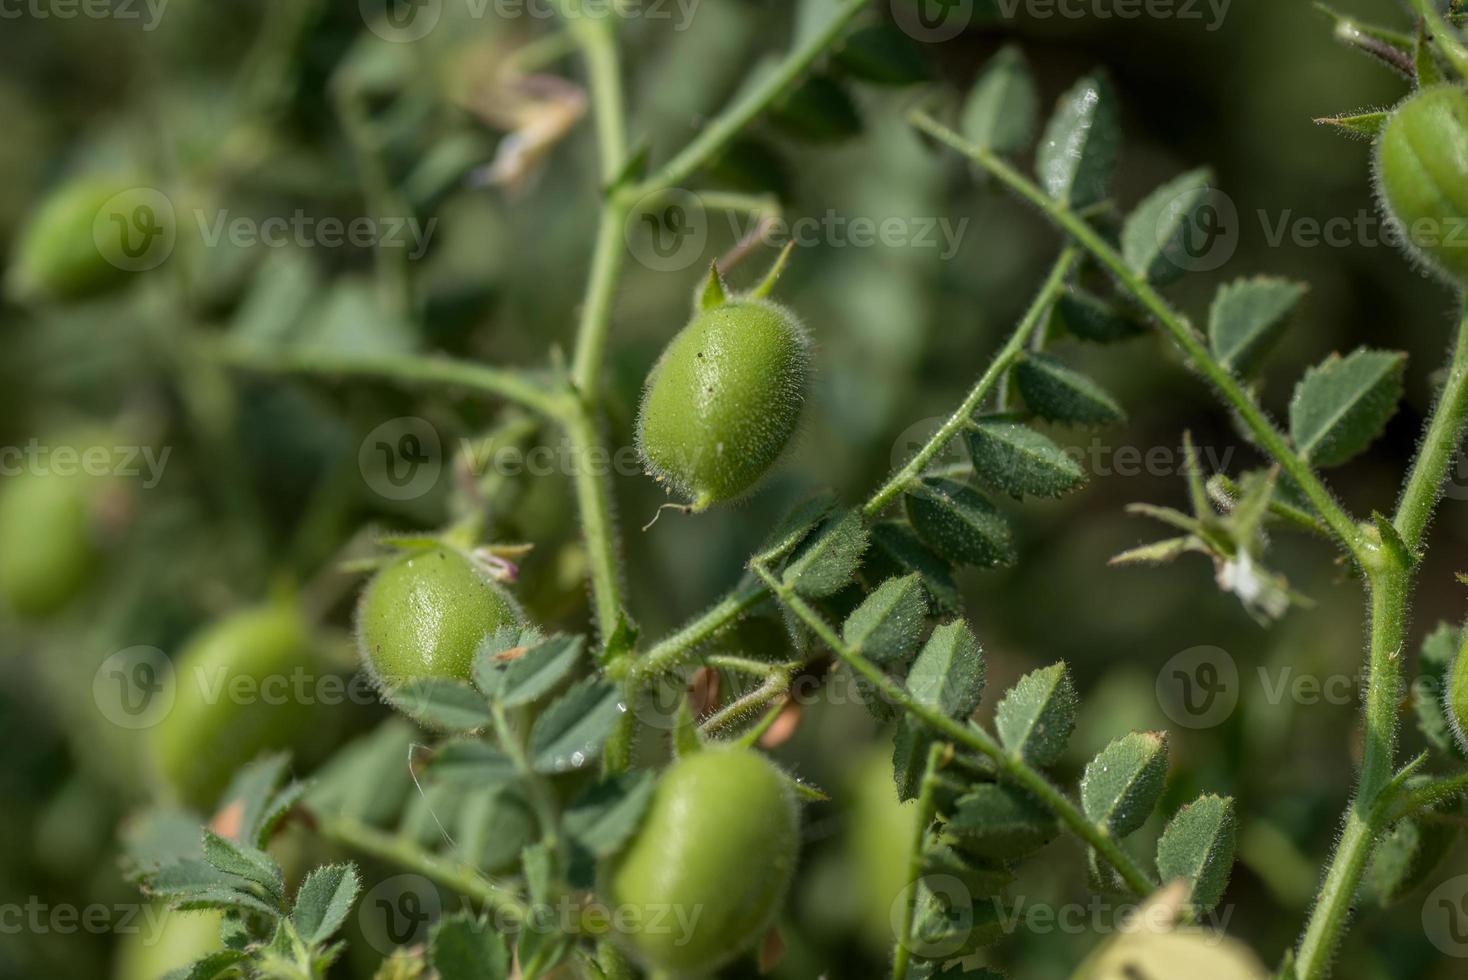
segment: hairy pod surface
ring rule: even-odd
[[[201,630],[186,646],[175,663],[176,693],[171,711],[151,730],[153,757],[159,773],[185,803],[205,811],[214,805],[238,769],[265,752],[301,748],[322,726],[331,708],[315,705],[295,678],[314,680],[326,667],[320,642],[299,609],[287,603],[271,603],[231,614]]]
[[[808,337],[793,313],[766,300],[738,299],[703,310],[672,340],[649,375],[638,420],[638,445],[649,472],[671,489],[689,499],[695,511],[739,496],[752,488],[774,465],[796,432],[810,386],[812,369]]]
[[[377,682],[387,694],[404,683],[428,676],[467,680],[479,642],[502,627],[518,625],[524,617],[511,595],[469,556],[453,548],[441,547],[407,552],[377,573],[360,598],[356,619],[359,654]]]
[[[603,872],[603,896],[623,915],[635,915],[640,924],[621,938],[647,966],[679,976],[704,973],[728,962],[759,939],[775,916],[793,877],[798,851],[798,811],[786,776],[761,754],[745,748],[710,748],[677,760],[661,777],[638,832]]]
[[[1411,252],[1431,268],[1459,283],[1468,282],[1468,91],[1458,85],[1439,85],[1417,92],[1394,108],[1378,140],[1376,151],[1376,176],[1380,197],[1389,214],[1400,223],[1401,234]]]

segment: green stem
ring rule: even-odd
[[[959,406],[916,454],[867,500],[862,513],[868,518],[874,517],[913,483],[936,455],[941,452],[968,422],[990,393],[1022,354],[1027,340],[1044,320],[1046,313],[1064,288],[1067,278],[1080,256],[1076,248],[1067,248],[1060,255],[1043,285],[1007,341]]]
[[[909,692],[847,645],[819,613],[797,594],[792,586],[783,582],[760,565],[752,568],[782,604],[809,626],[816,636],[840,659],[861,675],[891,704],[921,721],[944,737],[993,760],[999,774],[1025,789],[1051,810],[1065,827],[1096,851],[1099,856],[1113,866],[1129,888],[1138,896],[1149,894],[1157,884],[1110,835],[1086,818],[1075,804],[1021,757],[1007,751],[986,732],[971,723],[964,724],[913,698]]]
[[[625,258],[624,229],[629,210],[615,199],[608,199],[602,206],[587,287],[578,330],[572,376],[575,386],[589,406],[598,402],[601,370],[610,323],[613,300]]]
[[[1358,525],[1343,510],[1306,461],[1298,455],[1238,379],[1214,357],[1186,319],[1175,311],[1082,217],[1049,197],[1043,190],[999,157],[966,141],[962,136],[919,111],[909,117],[917,128],[968,157],[1019,196],[1041,210],[1057,226],[1095,258],[1159,322],[1183,352],[1190,364],[1209,382],[1238,415],[1259,445],[1296,483],[1336,537],[1359,562],[1363,559],[1365,544]]]
[[[768,590],[756,584],[747,584],[726,596],[696,619],[647,650],[643,655],[632,662],[627,673],[627,682],[634,688],[652,678],[668,672],[686,663],[694,650],[714,636],[718,631],[767,598]]]
[[[628,192],[630,199],[636,200],[646,195],[680,185],[723,149],[774,101],[790,88],[818,57],[834,44],[854,18],[870,4],[870,0],[844,0],[826,24],[786,57],[782,63],[741,99],[708,124],[686,147],[649,179]]]
[[[1468,417],[1468,306],[1460,319],[1455,346],[1448,365],[1448,375],[1433,412],[1397,509],[1394,524],[1410,552],[1417,553],[1448,468],[1456,457],[1465,422]]]
[[[943,754],[947,749],[946,743],[936,741],[929,748],[917,802],[917,816],[910,845],[907,876],[908,889],[905,904],[902,930],[895,953],[891,980],[907,980],[911,956],[912,935],[916,916],[918,884],[922,871],[925,836],[934,811],[937,781],[935,775]]]
[[[528,913],[527,907],[514,890],[495,883],[486,878],[472,865],[427,852],[410,839],[400,835],[388,833],[354,819],[337,817],[327,818],[317,815],[316,829],[323,837],[363,854],[413,871],[485,907],[507,916],[514,922],[524,921]]]
[[[1346,816],[1345,824],[1297,950],[1296,968],[1299,980],[1319,980],[1327,976],[1351,910],[1359,885],[1394,800],[1394,794],[1386,791],[1391,784],[1400,680],[1399,668],[1406,625],[1407,571],[1389,567],[1371,574],[1371,631],[1363,761],[1355,797]]]
[[[1426,784],[1403,794],[1398,798],[1391,817],[1393,821],[1412,816],[1422,811],[1460,797],[1468,792],[1468,772],[1461,772]]]
[[[610,466],[599,461],[607,459],[596,423],[587,405],[578,399],[563,412],[562,421],[571,449],[574,489],[582,524],[583,538],[587,549],[593,600],[599,633],[604,643],[612,637],[621,621],[623,605],[621,571],[610,484]]]
[[[505,370],[442,357],[405,355],[366,357],[306,351],[280,351],[258,352],[223,344],[203,345],[214,358],[240,369],[279,374],[303,374],[374,378],[410,385],[438,385],[471,389],[515,402],[546,415],[557,415],[557,404],[546,385],[528,377],[526,372]]]

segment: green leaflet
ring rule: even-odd
[[[1362,348],[1344,357],[1334,354],[1307,371],[1296,387],[1289,411],[1291,436],[1298,450],[1315,465],[1326,467],[1344,463],[1363,450],[1380,435],[1396,409],[1403,390],[1403,378],[1406,354]]]
[[[1464,753],[1453,734],[1452,726],[1445,709],[1444,696],[1448,690],[1451,668],[1460,650],[1460,634],[1457,628],[1441,622],[1423,641],[1419,655],[1419,683],[1412,685],[1412,695],[1419,728],[1432,746],[1438,751],[1454,759],[1464,760]]]
[[[1194,221],[1211,193],[1212,173],[1206,168],[1200,168],[1183,174],[1160,186],[1144,199],[1128,217],[1122,229],[1121,243],[1124,259],[1133,271],[1153,284],[1164,284],[1175,280],[1194,267],[1201,257],[1193,253]]]
[[[906,681],[907,688],[918,702],[935,709],[952,718],[961,720],[970,716],[981,701],[985,678],[985,667],[979,643],[964,621],[957,620],[936,627],[909,671]]]
[[[868,541],[868,533],[857,511],[849,511],[840,516],[832,518],[796,552],[784,571],[784,580],[793,585],[797,592],[809,598],[823,598],[837,592],[850,581],[860,563]]]
[[[946,478],[928,477],[905,495],[905,505],[910,523],[921,539],[941,555],[956,563],[990,567],[1010,564],[1016,559],[1010,529],[1005,518],[981,495],[970,487]]]
[[[1124,837],[1141,827],[1150,815],[1164,788],[1168,763],[1166,734],[1161,732],[1129,733],[1113,741],[1087,765],[1080,784],[1082,805],[1087,818],[1105,827],[1113,837]]]
[[[875,589],[847,619],[843,627],[843,640],[861,655],[881,666],[891,666],[905,662],[915,648],[922,630],[926,613],[926,603],[920,576],[914,573],[904,577],[888,579]]]
[[[770,119],[788,135],[812,142],[839,142],[860,134],[864,125],[852,97],[840,83],[828,76],[817,74],[808,78],[770,108]]]
[[[1101,426],[1125,420],[1124,410],[1106,391],[1085,375],[1069,367],[1051,355],[1030,353],[1014,366],[1013,375],[1017,387],[1026,404],[1034,414],[1048,421],[1077,426]]]
[[[1042,767],[1054,763],[1063,752],[1075,725],[1077,709],[1077,696],[1065,664],[1059,663],[1027,674],[1006,693],[996,709],[995,727],[1004,746],[1033,765]]]
[[[1036,168],[1041,185],[1052,198],[1074,209],[1082,209],[1105,199],[1109,181],[1118,159],[1121,136],[1115,98],[1109,83],[1098,74],[1080,79],[1061,99],[1047,125],[1037,153]]]
[[[657,780],[652,772],[642,770],[623,773],[590,787],[573,800],[564,815],[564,826],[568,836],[595,857],[602,858],[614,854],[635,830],[652,795]]]
[[[510,974],[510,957],[504,939],[495,932],[488,920],[465,910],[442,918],[433,927],[429,937],[429,961],[441,980],[506,980]]]
[[[336,864],[317,868],[309,874],[297,892],[291,920],[302,940],[311,946],[325,941],[341,927],[350,911],[360,889],[360,881],[355,867],[349,864]]]
[[[1052,316],[1066,331],[1083,340],[1098,343],[1111,343],[1132,338],[1146,333],[1147,325],[1127,310],[1082,289],[1073,288],[1057,299]]]
[[[1026,496],[1059,497],[1083,485],[1087,477],[1078,462],[1046,436],[1023,424],[999,418],[981,418],[970,423],[965,436],[977,476],[995,488],[1020,499]]]
[[[406,682],[395,691],[393,697],[394,703],[406,714],[428,727],[446,732],[465,733],[482,729],[491,723],[492,717],[484,697],[476,690],[464,682],[442,677],[421,677]]]
[[[1029,67],[1019,49],[1008,44],[992,57],[981,72],[969,94],[962,111],[959,130],[974,145],[1001,155],[1015,154],[1025,149],[1033,138],[1037,119],[1039,99]]]
[[[1229,879],[1235,852],[1236,828],[1233,799],[1206,794],[1180,810],[1165,828],[1157,847],[1157,866],[1163,882],[1180,879],[1187,883],[1194,918],[1210,912],[1221,898]]]
[[[921,49],[912,38],[893,25],[877,24],[860,29],[850,34],[837,48],[834,58],[835,64],[849,76],[869,83],[892,86],[903,86],[925,81],[931,76]]]
[[[1059,834],[1059,827],[1053,815],[1036,801],[1016,788],[999,784],[981,784],[957,801],[955,810],[948,824],[948,829],[964,852],[983,859],[1011,861],[1039,849]]]
[[[533,768],[539,773],[554,774],[583,768],[596,760],[624,708],[617,688],[596,678],[587,678],[573,686],[542,713],[531,728],[528,747]]]
[[[938,555],[918,538],[907,524],[896,521],[882,521],[871,527],[872,551],[868,554],[864,570],[866,574],[878,573],[881,578],[910,571],[919,573],[936,611],[953,611],[959,607],[959,598],[950,563]]]
[[[1225,367],[1245,376],[1252,374],[1258,369],[1263,358],[1282,336],[1290,315],[1307,289],[1304,284],[1278,278],[1263,276],[1236,280],[1219,288],[1210,308],[1208,335],[1211,351]]]

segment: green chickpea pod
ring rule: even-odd
[[[476,560],[453,547],[443,546],[406,552],[379,571],[362,594],[356,613],[358,647],[364,662],[389,699],[396,687],[425,676],[468,680],[475,653],[482,639],[503,627],[519,625],[524,618],[516,601]]]
[[[803,327],[791,311],[764,298],[779,267],[763,285],[750,293],[729,298],[714,272],[691,321],[672,339],[648,376],[638,419],[638,446],[648,471],[672,490],[688,499],[694,512],[741,496],[755,486],[779,459],[797,430],[812,378],[811,344]]]
[[[643,924],[620,937],[647,967],[676,976],[700,975],[724,965],[760,939],[778,911],[794,873],[799,843],[797,806],[787,777],[761,754],[743,747],[708,748],[678,760],[662,774],[641,826],[622,852],[603,869],[601,892],[614,911]]]
[[[1407,98],[1394,109],[1380,135],[1376,147],[1376,180],[1383,206],[1399,224],[1410,251],[1432,269],[1459,283],[1468,282],[1468,91],[1459,85],[1445,84],[1425,88]]]
[[[240,767],[266,752],[304,748],[329,720],[330,708],[305,701],[297,692],[292,678],[317,676],[327,669],[323,644],[298,607],[288,602],[274,602],[230,614],[198,632],[175,661],[176,693],[171,710],[150,732],[154,760],[159,773],[185,803],[202,810],[211,809]]]

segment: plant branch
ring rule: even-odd
[[[1307,462],[1294,451],[1285,435],[1277,429],[1240,381],[1212,355],[1186,319],[1176,311],[1079,215],[1047,196],[1036,184],[995,155],[966,141],[962,136],[920,111],[914,111],[909,119],[920,130],[961,153],[986,170],[1018,196],[1040,209],[1045,216],[1109,270],[1119,283],[1149,311],[1182,350],[1189,363],[1206,378],[1245,424],[1258,444],[1294,480],[1343,546],[1364,565],[1365,541],[1355,521],[1342,509]]]
[[[1468,417],[1468,307],[1459,322],[1455,345],[1448,366],[1448,375],[1434,409],[1400,500],[1393,523],[1410,553],[1417,553],[1448,468],[1456,458],[1465,422]]]
[[[562,423],[571,448],[571,458],[574,462],[573,483],[582,525],[583,538],[587,549],[593,602],[600,635],[604,643],[612,636],[621,621],[623,601],[620,559],[610,484],[610,467],[596,461],[605,456],[596,424],[585,404],[577,399],[562,416]]]
[[[835,655],[863,677],[889,702],[924,723],[943,737],[992,759],[999,774],[1025,789],[1056,815],[1063,825],[1097,852],[1100,857],[1114,867],[1128,887],[1138,896],[1149,894],[1157,884],[1112,837],[1086,818],[1076,805],[1041,773],[1033,768],[1021,757],[1007,751],[986,732],[972,723],[962,723],[919,701],[846,643],[815,609],[799,596],[792,586],[783,582],[762,566],[756,564],[751,567],[781,603],[805,623]]]
[[[1355,797],[1347,813],[1344,827],[1297,949],[1296,968],[1299,980],[1320,980],[1327,976],[1365,871],[1395,799],[1391,771],[1395,745],[1401,652],[1406,628],[1407,570],[1391,568],[1371,574],[1371,631],[1363,761]]]
[[[864,517],[873,518],[914,482],[925,468],[971,420],[973,415],[1024,350],[1027,339],[1033,334],[1062,290],[1079,257],[1078,249],[1068,247],[1060,255],[1043,285],[1011,335],[960,405],[909,461],[869,498],[863,507]]]
[[[918,883],[922,873],[924,839],[934,812],[937,768],[948,745],[942,742],[935,742],[929,748],[919,792],[913,836],[910,845],[907,874],[908,888],[905,903],[902,929],[894,956],[892,980],[906,980],[909,971],[913,930],[916,917]]]
[[[439,385],[470,389],[514,402],[548,416],[556,416],[558,408],[547,379],[523,372],[489,367],[446,357],[414,355],[370,356],[337,355],[318,351],[253,351],[226,343],[207,343],[202,346],[209,355],[220,361],[244,370],[275,374],[297,374],[373,378],[405,385]]]
[[[1468,772],[1461,772],[1456,774],[1436,780],[1402,794],[1397,799],[1391,817],[1392,821],[1412,816],[1425,810],[1462,796],[1468,792]]]
[[[516,922],[524,922],[528,913],[527,906],[513,890],[487,879],[472,865],[428,852],[406,837],[386,832],[351,818],[334,817],[328,818],[315,813],[316,830],[324,837],[358,852],[413,871]]]

